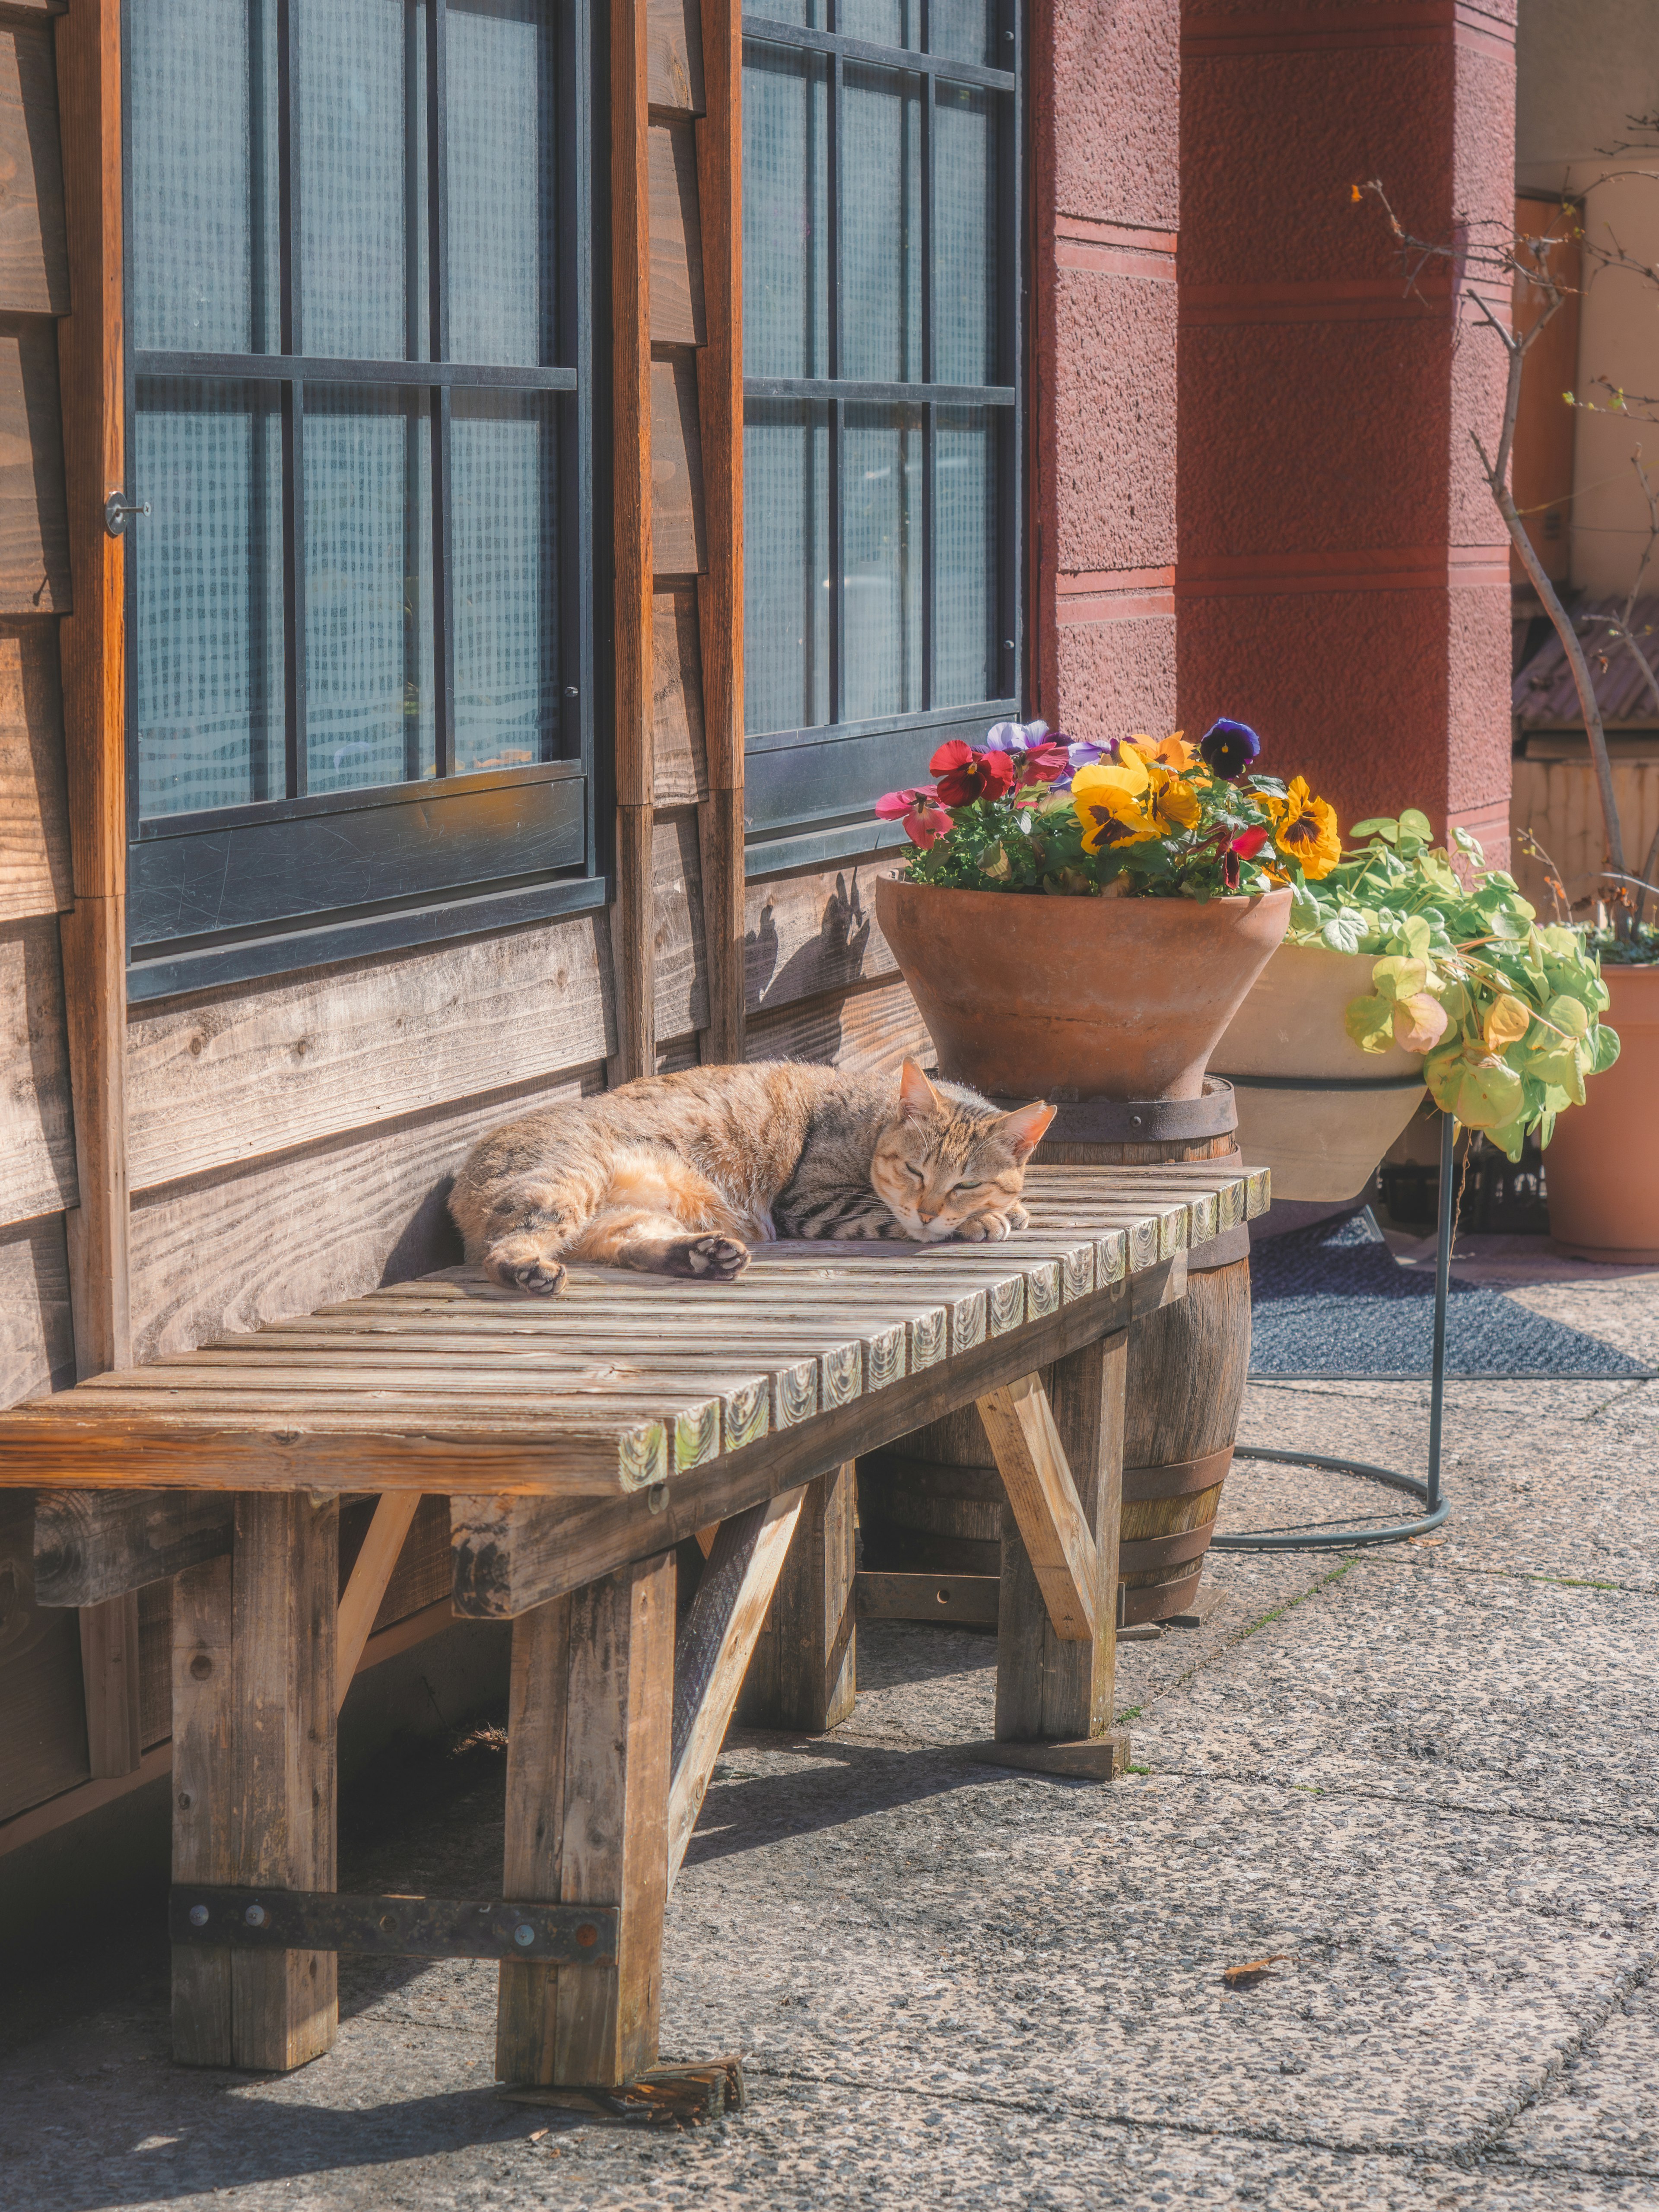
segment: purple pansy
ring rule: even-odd
[[[1029,724],[1006,721],[992,726],[986,735],[985,750],[1005,754],[1022,752],[1039,744],[1048,732],[1048,724],[1039,720]]]
[[[1115,763],[1119,757],[1118,740],[1109,738],[1099,744],[1084,740],[1069,743],[1069,756],[1073,770],[1100,763]]]
[[[1223,717],[1216,721],[1200,743],[1199,754],[1214,774],[1224,780],[1234,781],[1246,773],[1261,752],[1261,740],[1255,732],[1243,723]]]

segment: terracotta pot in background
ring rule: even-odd
[[[1206,1059],[1280,940],[1290,919],[1291,891],[1200,902],[1179,897],[1061,897],[940,889],[885,876],[877,881],[877,917],[933,1040],[942,1075],[995,1094],[1063,1101],[1192,1099],[1200,1097]]]
[[[1571,1256],[1615,1262],[1659,1262],[1659,967],[1632,968],[1609,963],[1602,969],[1612,1001],[1604,1018],[1620,1037],[1620,1056],[1611,1068],[1586,1080],[1586,1103],[1563,1111],[1543,1156],[1553,1240]]]
[[[1369,992],[1375,955],[1340,953],[1326,947],[1280,945],[1264,969],[1211,1056],[1213,1071],[1235,1083],[1240,1146],[1249,1164],[1271,1169],[1274,1200],[1340,1201],[1363,1195],[1384,1154],[1407,1124],[1423,1097],[1422,1058],[1395,1045],[1382,1054],[1367,1054],[1350,1039],[1344,1026],[1346,1006]],[[1289,1079],[1299,1075],[1353,1085],[1352,1089],[1296,1088]]]

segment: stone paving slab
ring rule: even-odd
[[[1560,2080],[1505,2135],[1504,2154],[1534,2166],[1595,2172],[1613,2167],[1659,2180],[1659,1988],[1651,1978],[1615,2006],[1596,2035],[1565,2059]]]

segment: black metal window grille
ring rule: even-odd
[[[869,804],[883,790],[921,779],[938,744],[1017,713],[1021,687],[1021,24],[1018,0],[781,0],[744,18],[745,703],[750,871],[868,849],[893,833],[872,829]]]
[[[562,0],[144,0],[125,11],[128,503],[128,763],[131,994],[139,998],[599,902],[594,820],[589,8]]]

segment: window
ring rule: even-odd
[[[744,19],[744,159],[746,805],[751,869],[870,849],[879,839],[868,809],[881,791],[920,779],[939,743],[1016,712],[1018,692],[1019,480],[1018,25],[1013,0],[774,0]]]
[[[140,998],[598,902],[593,828],[586,8],[553,0],[131,0],[127,9],[129,497],[149,509],[131,521],[128,568],[130,994]]]

